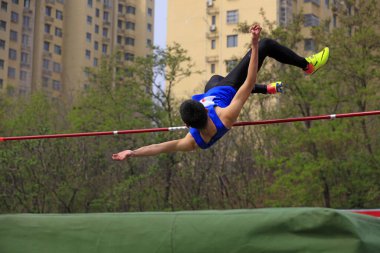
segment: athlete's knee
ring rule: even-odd
[[[278,43],[274,40],[269,38],[262,38],[264,39],[260,39],[259,43],[259,47],[262,49],[269,49],[276,45]]]

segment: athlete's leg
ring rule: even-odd
[[[261,39],[259,43],[258,58],[258,70],[260,69],[264,61],[267,56],[273,58],[282,63],[292,65],[304,69],[307,67],[308,63],[305,58],[298,55],[287,47],[281,45],[277,42],[271,39]],[[245,80],[247,75],[249,62],[250,59],[251,49],[243,58],[235,68],[224,78],[222,82],[232,85],[237,89],[243,84]]]

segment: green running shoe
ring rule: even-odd
[[[308,63],[309,63],[306,69],[304,70],[306,74],[313,74],[327,63],[329,56],[329,48],[327,47],[326,46],[323,50],[318,53],[305,58]]]

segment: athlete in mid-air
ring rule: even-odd
[[[321,52],[306,58],[301,57],[291,50],[283,46],[271,39],[263,39],[259,40],[262,27],[258,25],[254,25],[250,28],[251,40],[251,48],[236,67],[225,77],[213,75],[205,87],[204,94],[195,95],[190,99],[183,102],[180,107],[180,113],[183,121],[189,129],[189,133],[183,138],[152,145],[144,146],[134,150],[125,150],[115,154],[111,157],[115,160],[123,160],[130,157],[151,156],[159,154],[180,151],[191,151],[197,148],[206,149],[215,143],[230,130],[237,119],[244,105],[251,93],[256,93],[273,94],[277,92],[282,92],[282,83],[278,82],[267,85],[262,85],[256,84],[257,73],[266,57],[268,56],[282,63],[296,66],[304,70],[306,74],[312,74],[327,63],[329,55],[329,50],[326,46]]]

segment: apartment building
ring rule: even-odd
[[[173,92],[179,98],[187,97],[197,91],[201,91],[205,83],[213,74],[226,75],[239,57],[242,57],[247,50],[247,43],[249,43],[249,35],[245,34],[240,34],[235,30],[239,22],[246,22],[250,24],[254,22],[264,23],[260,14],[260,9],[264,10],[267,19],[279,25],[285,25],[291,21],[293,13],[297,13],[302,10],[304,14],[304,26],[302,33],[306,39],[304,40],[303,50],[311,54],[315,48],[315,44],[310,37],[310,27],[318,25],[325,19],[332,18],[332,22],[329,26],[336,25],[336,18],[331,10],[332,3],[328,0],[212,0],[168,0],[168,18],[167,43],[178,42],[187,50],[189,55],[195,63],[195,70],[200,70],[204,72],[199,75],[194,75],[189,78],[183,80],[174,87]]]
[[[42,90],[53,97],[63,97],[70,100],[74,98],[77,93],[89,85],[85,67],[97,67],[103,57],[109,56],[117,50],[121,50],[123,57],[125,61],[132,61],[135,56],[144,56],[150,53],[153,39],[154,15],[154,0],[0,0],[0,92],[5,92],[10,95],[19,95],[28,94],[37,90]]]

